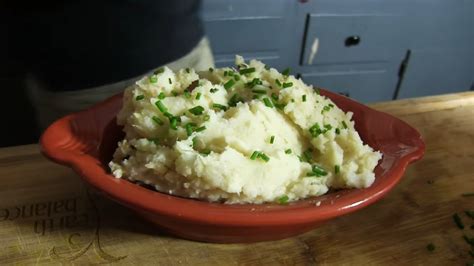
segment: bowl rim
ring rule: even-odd
[[[53,161],[70,167],[77,173],[90,185],[106,194],[110,198],[136,210],[143,211],[196,223],[227,225],[232,226],[257,226],[298,224],[313,223],[332,218],[355,211],[377,201],[387,193],[398,183],[409,164],[422,158],[425,150],[425,145],[419,132],[402,120],[364,105],[346,97],[326,90],[320,89],[322,94],[332,99],[337,98],[344,101],[348,104],[372,113],[376,113],[392,120],[413,131],[414,150],[396,160],[384,179],[377,184],[364,189],[356,189],[342,190],[341,195],[336,202],[324,203],[316,207],[314,201],[323,196],[310,198],[283,205],[271,203],[261,204],[229,204],[215,203],[174,196],[142,187],[125,179],[118,179],[108,173],[98,163],[98,157],[80,151],[79,145],[74,149],[65,149],[60,147],[61,141],[71,138],[72,131],[70,126],[71,122],[84,115],[98,113],[121,99],[122,93],[116,95],[83,111],[68,115],[58,120],[48,127],[40,138],[41,152],[48,158]]]

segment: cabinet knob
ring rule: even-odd
[[[355,46],[359,44],[360,42],[360,37],[356,35],[352,35],[354,36],[350,36],[345,39],[345,45],[346,47]]]

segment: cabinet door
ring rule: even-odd
[[[203,17],[205,25],[206,34],[210,39],[217,67],[233,65],[236,53],[250,59],[259,59],[272,66],[279,68],[283,68],[289,64],[289,54],[286,52],[292,44],[288,38],[291,27],[290,19],[295,8],[296,3],[292,1],[278,0],[262,0],[258,1],[244,0],[207,0],[203,2]]]
[[[404,98],[415,97],[439,94],[450,93],[469,90],[474,81],[474,55],[473,51],[452,50],[413,50],[411,54],[405,74],[399,93],[399,98]]]

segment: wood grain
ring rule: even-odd
[[[200,265],[315,265],[462,265],[474,259],[468,254],[469,246],[462,238],[463,234],[474,237],[474,230],[469,228],[474,221],[461,214],[466,228],[460,231],[452,221],[452,215],[474,207],[474,197],[462,197],[461,193],[474,192],[474,92],[455,94],[374,104],[374,108],[396,115],[418,129],[424,138],[427,146],[425,158],[409,168],[401,182],[389,195],[375,204],[355,213],[334,220],[312,231],[300,236],[279,241],[250,244],[208,244],[182,240],[166,235],[140,219],[132,212],[88,190],[71,170],[50,162],[39,154],[39,146],[33,145],[0,149],[0,264],[88,264],[111,263],[121,264]],[[437,247],[432,253],[426,247],[431,242]]]

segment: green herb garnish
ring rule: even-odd
[[[260,152],[258,156],[258,157],[266,162],[267,162],[271,159],[265,154],[266,153]]]
[[[435,249],[436,248],[434,244],[432,243],[431,243],[426,246],[426,247],[428,251],[433,252]]]
[[[168,110],[164,104],[159,100],[156,103],[155,101],[155,106],[163,113],[167,113],[168,111]]]
[[[278,95],[276,93],[272,93],[271,96],[273,100],[278,101],[279,99]]]
[[[345,129],[349,128],[348,127],[345,121],[342,121],[343,128]]]
[[[328,106],[324,106],[322,110],[321,109],[321,114],[323,114],[325,112],[330,111],[330,107]]]
[[[270,108],[273,108],[273,105],[269,98],[265,97],[264,99],[263,97],[263,101],[265,105],[266,106]]]
[[[302,102],[306,102],[306,95],[302,95]]]
[[[211,150],[210,149],[206,149],[200,152],[203,156],[208,156],[211,152]]]
[[[284,195],[279,198],[278,199],[278,203],[282,205],[287,204],[289,199],[290,198],[286,195]]]
[[[165,123],[156,116],[154,116],[153,115],[152,120],[159,125],[163,125]]]
[[[285,154],[291,154],[292,152],[292,150],[291,149],[287,149],[286,151],[285,149]]]
[[[293,83],[291,82],[287,82],[289,83],[283,83],[282,86],[284,88],[288,88],[293,86]]]
[[[201,98],[202,95],[199,91],[196,95],[195,99],[198,100]]]
[[[248,74],[255,72],[255,68],[253,67],[249,68],[239,70],[239,74],[243,75]]]
[[[238,102],[243,102],[244,100],[240,95],[236,93],[237,94],[234,94],[231,98],[228,103],[229,106],[234,107],[236,106]]]
[[[328,174],[324,169],[316,165],[313,165],[312,168],[312,172],[308,173],[307,176],[314,176],[318,177],[325,176]]]
[[[156,83],[157,81],[157,77],[152,75],[152,76],[149,77],[149,82],[152,83]]]
[[[200,132],[205,130],[207,128],[204,126],[202,126],[197,128],[196,127],[195,132]]]
[[[335,165],[334,170],[336,175],[337,174],[340,172],[340,166],[339,165]]]
[[[227,110],[227,106],[215,103],[212,105],[213,108],[218,109],[225,111]]]
[[[205,109],[201,106],[197,105],[199,106],[196,106],[188,110],[188,111],[194,115],[201,115],[204,111]]]
[[[154,72],[155,75],[163,73],[165,70],[163,67],[161,67],[156,70]]]
[[[307,162],[310,162],[312,159],[312,151],[313,150],[309,149],[305,151],[304,151],[302,155],[303,159]]]
[[[258,94],[266,94],[266,91],[262,89],[253,89],[252,92]]]
[[[137,95],[135,99],[136,101],[140,101],[146,98],[145,97],[144,95],[139,95],[138,96]]]
[[[315,138],[319,136],[321,134],[325,132],[320,128],[320,127],[318,123],[316,123],[311,127],[310,126],[309,131],[312,137]]]
[[[214,93],[219,90],[216,88],[211,88],[210,91],[212,93]]]
[[[184,94],[185,98],[189,98],[187,99],[191,98],[191,96],[190,92],[186,90],[185,92],[184,90]]]
[[[170,120],[170,126],[173,130],[177,130],[177,128],[178,118],[176,117],[171,117]]]
[[[464,225],[462,221],[460,216],[456,213],[452,216],[453,218],[453,220],[459,229],[464,229],[465,226]]]
[[[185,125],[185,129],[188,136],[191,136],[193,132],[196,125],[196,124],[193,123],[189,123]]]
[[[258,156],[260,153],[259,151],[254,151],[250,157],[251,160],[255,160]]]
[[[335,132],[338,136],[340,134],[340,130],[341,129],[337,128],[336,127]]]
[[[275,136],[271,136],[270,139],[270,144],[273,144],[275,139]]]
[[[209,69],[210,70],[208,71],[212,73],[214,70],[211,66]]]
[[[159,99],[164,99],[166,97],[164,93],[162,91],[158,96]]]
[[[168,79],[170,85],[171,83],[172,85],[172,81],[171,78]]]
[[[159,145],[159,138],[151,138],[147,139],[151,142],[152,142],[156,145]]]
[[[282,73],[284,76],[288,76],[290,73],[290,68],[285,68],[287,69],[284,69]]]
[[[277,79],[275,81],[278,86],[281,87],[282,86],[281,82]]]
[[[186,73],[190,73],[190,69],[188,68],[185,69]]]
[[[224,88],[227,90],[231,88],[235,83],[236,82],[232,79],[228,80],[224,85]]]

